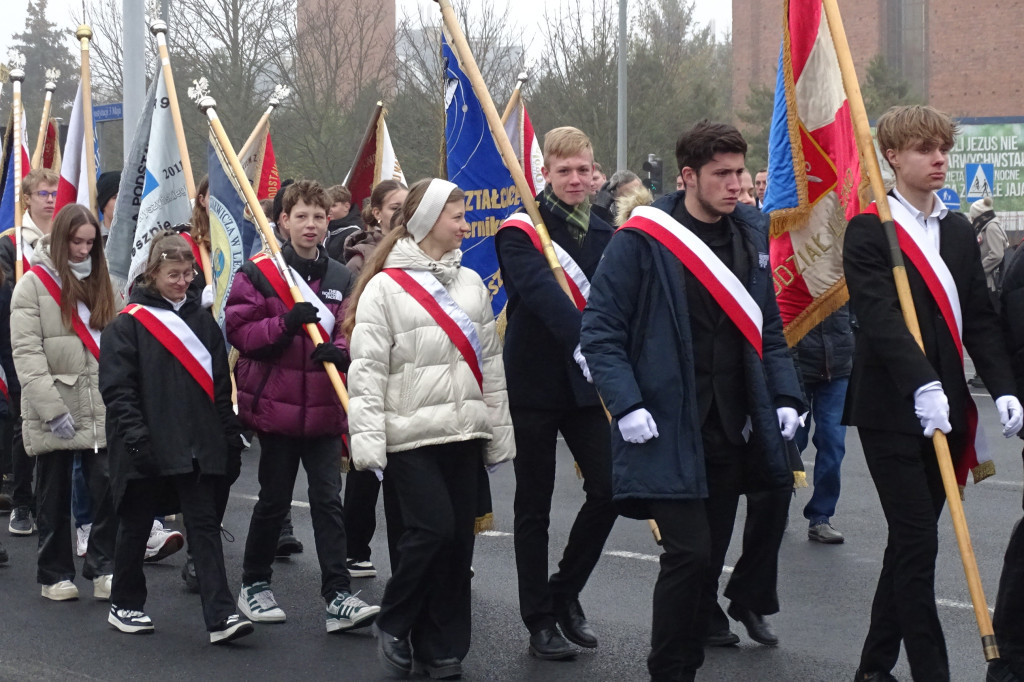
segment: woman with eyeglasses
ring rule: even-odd
[[[94,519],[82,576],[92,580],[95,599],[109,598],[116,528],[107,472],[105,410],[98,386],[99,333],[115,315],[114,296],[102,249],[99,221],[84,207],[72,204],[61,210],[53,221],[53,232],[37,241],[29,269],[14,288],[10,322],[14,364],[21,383],[22,433],[27,454],[35,457],[37,474],[37,522],[40,536],[37,563],[37,581],[42,584],[42,597],[59,601],[79,598],[74,581],[76,569],[70,539],[72,468],[78,454],[92,497]]]
[[[211,644],[221,644],[253,632],[252,622],[237,615],[226,575],[220,533],[219,494],[238,478],[242,445],[239,425],[231,403],[231,384],[224,338],[215,320],[200,304],[199,291],[190,285],[197,276],[195,258],[189,244],[176,232],[168,231],[154,237],[144,273],[135,281],[129,303],[104,332],[98,382],[110,416],[111,470],[113,496],[120,524],[115,553],[115,565],[108,622],[123,633],[145,633],[155,628],[144,610],[147,593],[143,564],[153,516],[182,512],[198,580],[205,622]]]

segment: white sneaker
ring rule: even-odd
[[[78,599],[79,595],[78,589],[72,581],[64,580],[57,583],[49,585],[43,585],[41,591],[43,597],[51,600],[58,601],[73,600]]]
[[[152,529],[148,541],[144,562],[156,562],[177,552],[184,546],[184,536],[178,531],[165,529],[160,521],[154,520]]]
[[[77,553],[79,557],[85,557],[87,553],[88,543],[92,526],[92,524],[90,523],[78,527],[76,530],[77,536]]]
[[[108,622],[122,632],[133,634],[141,633],[144,634],[154,632],[154,627],[152,621],[144,612],[126,609],[120,609],[116,606],[112,604],[108,617]]]
[[[380,610],[379,606],[367,604],[356,596],[346,592],[338,592],[333,600],[326,608],[326,629],[329,633],[366,627],[372,624]]]
[[[109,600],[112,586],[112,575],[106,574],[93,579],[94,593],[94,598],[98,600]]]
[[[259,581],[242,587],[237,602],[237,606],[246,617],[253,622],[268,623],[276,623],[285,622],[286,614],[278,605],[268,583],[264,581]]]

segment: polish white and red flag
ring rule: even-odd
[[[78,203],[90,208],[89,185],[87,171],[85,144],[85,129],[82,88],[80,82],[69,121],[68,132],[61,165],[58,192],[54,209],[54,215],[67,204]]]
[[[521,96],[505,123],[505,129],[522,167],[528,184],[534,196],[538,195],[543,189],[546,183],[541,172],[543,164],[543,155],[539,144],[536,138],[532,124],[524,103]]]

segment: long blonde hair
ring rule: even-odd
[[[90,327],[101,331],[115,316],[114,294],[110,279],[104,254],[99,223],[94,215],[85,207],[77,204],[69,204],[60,210],[54,218],[50,241],[50,255],[62,283],[61,310],[62,323],[69,329],[72,325],[72,317],[79,301],[83,302],[90,311]],[[74,276],[69,266],[70,252],[70,241],[76,230],[84,224],[91,224],[95,230],[95,239],[90,251],[91,271],[89,276],[81,280]]]

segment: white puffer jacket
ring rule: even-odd
[[[351,458],[356,469],[385,469],[388,454],[425,446],[476,439],[488,439],[484,462],[494,464],[515,458],[513,431],[509,411],[501,348],[487,290],[476,272],[460,266],[461,251],[454,250],[437,262],[423,252],[409,237],[398,241],[387,259],[384,267],[430,271],[475,324],[483,352],[483,393],[465,359],[429,313],[389,275],[379,272],[368,283],[360,298],[350,348],[352,363],[349,371]]]

